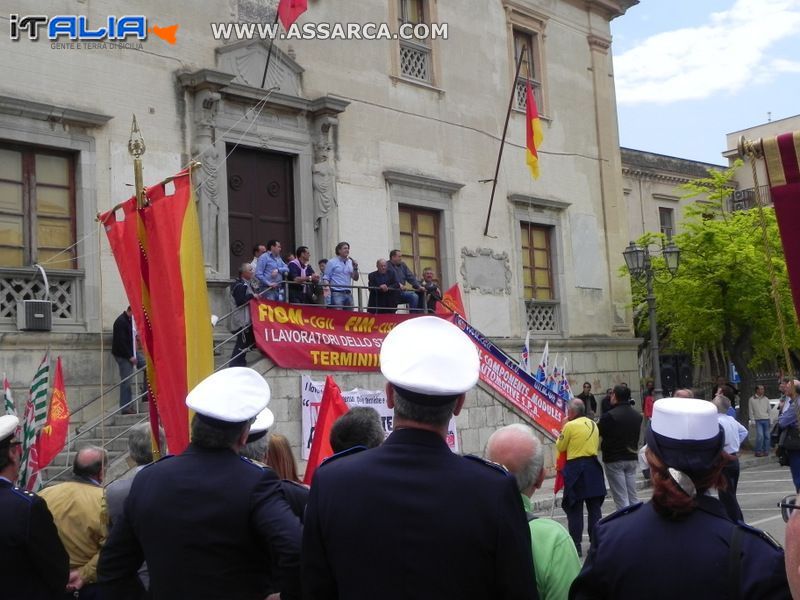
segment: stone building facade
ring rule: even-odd
[[[723,166],[625,148],[621,149],[624,192],[628,215],[629,239],[635,241],[645,233],[661,233],[670,238],[681,231],[681,223],[685,206],[703,197],[685,198],[688,192],[681,186],[695,179],[708,177],[708,170],[722,170]]]
[[[275,0],[238,0],[200,4],[186,0],[163,4],[151,16],[149,3],[103,0],[69,5],[93,26],[111,15],[147,14],[148,27],[179,24],[174,45],[152,34],[145,40],[121,44],[1,38],[0,62],[6,75],[0,83],[0,151],[8,167],[0,176],[0,222],[13,240],[0,243],[0,366],[17,390],[24,390],[45,347],[64,356],[70,405],[90,398],[118,377],[108,354],[110,325],[126,304],[115,266],[95,215],[132,195],[133,170],[127,149],[132,113],[136,115],[146,143],[144,183],[163,180],[194,158],[203,164],[194,175],[213,313],[227,313],[227,288],[237,263],[250,259],[250,247],[269,238],[281,238],[286,253],[300,243],[311,247],[312,261],[332,255],[335,242],[346,240],[365,271],[393,248],[402,248],[412,269],[433,265],[444,288],[460,283],[471,323],[516,357],[526,330],[532,330],[534,360],[549,339],[551,357],[558,351],[573,382],[591,381],[597,389],[625,380],[638,392],[637,342],[632,333],[629,281],[617,274],[630,231],[618,140],[609,23],[637,2],[633,0],[498,0],[468,3],[451,0],[366,0],[359,2],[311,2],[299,24],[386,23],[394,31],[401,22],[447,25],[447,39],[379,40],[281,39],[271,45],[259,39],[214,39],[212,24],[273,23]],[[462,420],[462,450],[479,453],[490,428],[517,418],[500,399],[476,391]],[[43,295],[43,281],[30,266],[36,261],[46,267],[54,308],[52,332],[22,332],[16,324],[17,301]],[[533,181],[524,162],[524,79],[533,84],[545,134],[540,153],[541,178]],[[488,230],[484,233],[491,184],[512,87],[513,107]],[[269,376],[281,381],[276,399],[299,395],[299,373],[271,369]],[[292,440],[299,440],[299,425],[290,410],[277,412]],[[516,82],[515,60],[524,45],[533,50]],[[38,3],[22,0],[18,14],[40,14]],[[368,375],[358,385],[375,387],[378,375]],[[261,81],[268,55],[271,62],[264,86]]]

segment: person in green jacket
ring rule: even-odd
[[[531,497],[542,485],[544,478],[544,449],[531,427],[521,424],[512,424],[499,429],[491,435],[487,443],[486,458],[500,464],[515,476],[525,509],[528,514],[534,564],[540,600],[566,600],[570,586],[580,570],[581,564],[574,544],[566,529],[555,520],[533,517]]]

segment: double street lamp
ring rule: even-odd
[[[622,254],[631,277],[646,284],[647,294],[655,391],[655,400],[663,396],[660,367],[659,342],[658,338],[653,280],[666,283],[672,280],[676,274],[680,263],[680,249],[671,241],[660,250],[654,251],[653,255],[660,255],[664,260],[664,267],[653,266],[649,246],[640,246],[631,241],[630,244]]]

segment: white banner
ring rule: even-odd
[[[300,455],[303,460],[308,460],[315,427],[319,412],[320,404],[324,387],[324,381],[314,381],[304,374],[301,379],[302,413],[302,436],[303,442]],[[385,390],[364,390],[356,388],[349,391],[342,391],[342,396],[345,402],[349,407],[360,406],[367,406],[377,410],[386,437],[393,431],[393,410],[387,407]],[[455,418],[452,418],[448,426],[447,442],[452,452],[458,452],[458,445]]]

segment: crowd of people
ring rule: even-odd
[[[317,272],[312,268],[310,252],[307,246],[301,246],[283,260],[281,241],[271,240],[253,247],[253,259],[238,268],[238,278],[231,287],[231,293],[237,306],[241,306],[245,301],[243,285],[252,297],[301,304],[318,304],[340,309],[353,310],[362,304],[353,297],[361,288],[369,291],[365,308],[369,312],[395,312],[401,304],[413,312],[433,312],[436,302],[441,301],[441,292],[432,267],[424,267],[421,281],[403,260],[402,250],[391,249],[388,260],[380,257],[376,262],[376,270],[367,274],[367,286],[363,285],[358,262],[350,256],[350,246],[346,241],[337,244],[332,258],[319,260]]]
[[[724,392],[710,401],[694,399],[690,390],[680,390],[671,398],[654,401],[646,427],[644,452],[653,486],[652,499],[640,504],[633,484],[642,419],[625,384],[611,387],[607,410],[592,411],[591,386],[569,404],[568,418],[555,447],[565,454],[563,503],[569,526],[532,514],[532,496],[544,481],[545,448],[532,428],[523,424],[504,425],[488,437],[485,459],[452,453],[446,442],[449,420],[462,411],[466,395],[478,382],[480,363],[475,344],[456,325],[432,316],[400,322],[385,338],[380,355],[388,406],[394,410],[394,430],[386,440],[376,411],[357,407],[336,421],[329,438],[335,454],[316,469],[310,488],[301,483],[288,439],[272,432],[276,419],[269,407],[271,389],[264,376],[246,367],[226,368],[206,378],[187,395],[186,404],[193,412],[190,446],[181,454],[153,462],[149,427],[135,426],[128,439],[132,473],[104,487],[107,456],[101,448],[85,447],[75,457],[72,480],[51,486],[38,495],[13,487],[21,463],[16,416],[0,416],[0,537],[2,598],[221,599],[436,599],[691,598],[789,598],[800,589],[800,530],[794,496],[780,503],[787,525],[787,553],[764,533],[740,522],[725,499],[739,473],[733,469],[742,431],[731,426]],[[796,428],[800,383],[788,379],[781,414],[784,433]],[[589,514],[590,547],[581,565],[584,507]],[[617,511],[601,519],[607,479]]]

